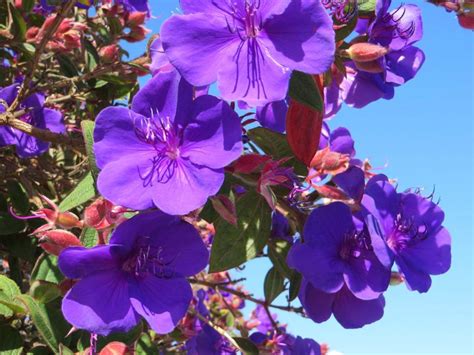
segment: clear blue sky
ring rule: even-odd
[[[383,320],[359,330],[344,330],[334,319],[320,325],[288,314],[279,314],[279,319],[287,324],[292,333],[328,343],[332,349],[348,354],[473,354],[472,327],[473,235],[473,122],[474,117],[473,98],[473,57],[474,51],[473,32],[461,29],[454,16],[421,1],[410,1],[422,7],[424,23],[424,39],[418,44],[426,53],[426,62],[416,78],[396,91],[395,98],[390,101],[380,100],[361,110],[345,108],[330,122],[331,127],[345,126],[350,129],[355,140],[359,158],[369,158],[375,166],[389,165],[383,172],[398,180],[400,188],[423,187],[428,195],[436,186],[436,197],[441,198],[441,206],[446,213],[445,226],[450,230],[453,241],[453,263],[449,273],[434,278],[431,290],[426,294],[408,292],[404,285],[390,288],[386,295],[387,304]],[[248,277],[247,288],[257,296],[263,297],[263,279],[270,265],[261,261],[249,262],[242,275]],[[150,0],[154,17],[147,25],[157,34],[162,23],[177,7],[178,0]],[[144,51],[143,44],[127,45],[133,58]],[[282,305],[285,301],[281,296],[279,300]]]

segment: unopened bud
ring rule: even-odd
[[[30,27],[26,32],[25,36],[27,41],[30,42],[35,40],[40,30],[38,27]]]
[[[134,11],[136,12],[129,13],[128,17],[126,21],[126,25],[131,28],[134,27],[138,26],[143,25],[147,16],[147,12],[146,12]]]
[[[65,229],[78,228],[82,228],[82,223],[76,215],[70,212],[59,212],[56,219],[55,224],[60,227]]]
[[[82,246],[80,241],[73,233],[63,230],[50,230],[37,235],[39,238],[40,246],[47,252],[54,255],[59,256],[62,250],[68,247],[75,246]]]
[[[118,58],[119,48],[117,44],[111,44],[100,49],[99,51],[99,55],[101,58],[105,63],[109,63],[113,62]]]
[[[356,66],[359,70],[371,73],[382,73],[384,72],[384,68],[382,64],[379,60],[373,60],[375,61],[365,62],[360,62],[354,61],[354,62]]]
[[[146,36],[150,31],[150,30],[141,25],[131,28],[131,29],[130,33],[124,37],[125,40],[132,43],[137,42],[144,40]]]
[[[376,44],[368,43],[354,43],[346,52],[352,60],[359,62],[368,62],[376,60],[382,57],[388,53],[388,49],[382,46]]]
[[[466,29],[474,30],[474,12],[470,12],[472,13],[464,13],[460,14],[457,16],[458,20],[460,26]]]
[[[391,275],[390,281],[390,285],[395,286],[399,285],[404,282],[404,276],[397,272],[392,272]]]
[[[316,170],[320,174],[327,174],[336,175],[341,173],[345,171],[349,168],[349,163],[350,159],[349,155],[331,151],[329,147],[325,148],[317,151],[310,164],[310,167]]]
[[[116,354],[125,355],[129,355],[133,353],[131,351],[126,344],[119,342],[115,341],[108,344],[100,351],[99,355],[118,355]]]

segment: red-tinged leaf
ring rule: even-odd
[[[228,222],[233,225],[237,225],[237,216],[236,209],[234,204],[227,196],[223,195],[219,195],[211,198],[211,202],[214,208],[224,220]]]
[[[242,156],[229,168],[234,172],[238,173],[249,174],[254,172],[266,162],[271,159],[271,157],[257,154],[247,154]]]
[[[287,140],[292,150],[297,158],[308,166],[316,152],[318,147],[322,126],[323,118],[323,114],[297,101],[291,100],[290,103],[286,119]]]
[[[132,353],[126,344],[119,342],[114,341],[108,344],[100,351],[99,355],[131,355]]]

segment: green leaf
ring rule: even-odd
[[[248,135],[250,139],[258,145],[267,155],[271,155],[275,159],[279,159],[287,157],[292,157],[293,154],[284,134],[278,133],[262,127],[258,127],[248,131]]]
[[[50,282],[42,280],[35,280],[31,285],[29,292],[32,297],[39,302],[44,304],[48,303],[62,295],[61,292],[57,284]]]
[[[19,314],[26,312],[23,306],[15,298],[20,295],[21,292],[18,286],[14,281],[3,275],[0,275],[0,304],[4,307],[8,308],[12,312],[7,311],[4,315],[7,316],[11,316],[11,312]]]
[[[24,294],[17,297],[19,300],[24,303],[28,310],[31,318],[34,324],[38,330],[40,334],[43,339],[53,352],[58,353],[58,339],[57,339],[50,320],[45,308],[40,306],[31,296]]]
[[[371,12],[375,11],[376,4],[377,0],[358,0],[357,3],[359,12]]]
[[[8,212],[0,212],[0,236],[4,235],[8,235],[20,233],[26,229],[26,223],[23,221],[15,218]]]
[[[254,191],[250,191],[236,201],[236,206],[238,222],[236,226],[232,225],[220,218],[219,218],[215,224],[216,233],[212,247],[210,261],[210,273],[224,271],[238,266],[255,257],[261,252],[265,245],[270,234],[271,222],[271,210],[263,197]]]
[[[269,257],[272,263],[277,270],[284,276],[289,279],[293,275],[293,270],[289,268],[286,261],[288,253],[291,247],[290,242],[283,240],[274,239],[269,242],[268,247],[268,251]]]
[[[157,351],[156,347],[153,343],[151,338],[149,334],[145,333],[141,335],[141,336],[137,341],[135,347],[135,351],[137,355],[157,353]]]
[[[285,290],[284,283],[284,278],[275,267],[272,267],[267,274],[264,281],[264,292],[266,303],[270,304]]]
[[[114,333],[105,337],[100,337],[98,340],[97,347],[99,351],[108,344],[112,342],[119,342],[123,343],[127,345],[131,345],[137,341],[140,337],[140,336],[143,331],[143,325],[141,321],[137,326],[134,327],[129,331],[125,333]]]
[[[73,355],[75,354],[74,351],[73,351],[63,344],[59,344],[59,353],[62,355]]]
[[[35,265],[31,274],[31,282],[36,280],[40,280],[47,281],[52,283],[59,284],[64,278],[57,265],[57,257],[51,254],[43,253],[38,259]]]
[[[95,155],[93,150],[93,146],[94,142],[93,135],[95,124],[95,122],[90,120],[85,120],[81,122],[82,133],[84,138],[86,149],[90,170],[95,181],[96,180],[99,172],[96,163]]]
[[[343,40],[351,34],[355,28],[356,24],[357,26],[358,16],[354,15],[348,23],[336,23],[341,26],[343,27],[341,27],[335,31],[336,33],[336,42],[342,41]]]
[[[79,71],[77,67],[74,63],[68,56],[60,54],[56,54],[56,60],[57,58],[62,73],[67,77],[71,78],[79,75]]]
[[[61,212],[68,211],[83,204],[89,200],[96,196],[95,186],[94,183],[94,179],[90,171],[79,183],[67,197],[60,203],[59,208]]]
[[[12,3],[10,7],[11,12],[14,26],[16,30],[16,31],[12,32],[14,33],[16,38],[22,41],[25,37],[27,26],[25,20],[24,20],[22,15],[16,8]]]
[[[97,245],[98,232],[94,228],[90,228],[86,227],[87,228],[84,228],[81,234],[80,239],[81,243],[86,247],[89,248],[93,247]]]
[[[29,212],[29,199],[27,194],[25,190],[19,182],[11,180],[7,181],[7,187],[8,193],[11,203],[17,212],[25,214]]]
[[[293,71],[290,82],[289,92],[289,96],[293,99],[306,105],[316,110],[317,111],[322,112],[323,108],[323,100],[320,93],[318,88],[312,75],[307,74],[297,71]]]
[[[23,346],[23,341],[21,336],[18,330],[10,326],[6,325],[2,325],[0,328],[0,354],[5,355],[21,355]]]
[[[301,274],[295,271],[290,279],[289,297],[289,301],[293,301],[298,295],[301,286],[302,278]]]
[[[97,66],[100,60],[100,58],[96,49],[92,43],[86,39],[84,39],[85,50],[86,56],[86,65],[89,72],[93,71]]]
[[[238,337],[233,337],[233,338],[239,346],[245,355],[255,355],[259,354],[259,350],[253,342],[246,338]]]

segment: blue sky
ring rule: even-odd
[[[460,28],[454,16],[422,1],[412,1],[422,8],[424,23],[424,38],[418,45],[426,53],[426,62],[416,78],[396,91],[395,98],[390,101],[380,100],[361,110],[345,108],[329,123],[332,128],[343,126],[349,128],[355,140],[358,158],[369,158],[375,167],[389,165],[382,171],[399,182],[400,189],[415,187],[424,188],[428,196],[434,188],[446,215],[445,226],[450,230],[453,241],[452,251],[453,257],[452,267],[448,274],[434,277],[431,290],[425,294],[409,292],[404,285],[390,288],[386,294],[385,316],[381,321],[358,330],[345,330],[334,320],[321,324],[280,312],[279,319],[287,324],[292,333],[327,343],[335,350],[348,354],[473,354],[472,334],[473,226],[473,122],[474,117],[473,96],[473,64],[474,44],[472,32]],[[241,275],[248,277],[247,288],[257,296],[263,297],[263,279],[270,265],[259,260],[248,263]],[[162,23],[177,7],[177,0],[150,0],[154,17],[147,26],[157,34]],[[143,43],[126,46],[133,58],[144,51]],[[285,301],[281,296],[279,300],[282,305]]]

